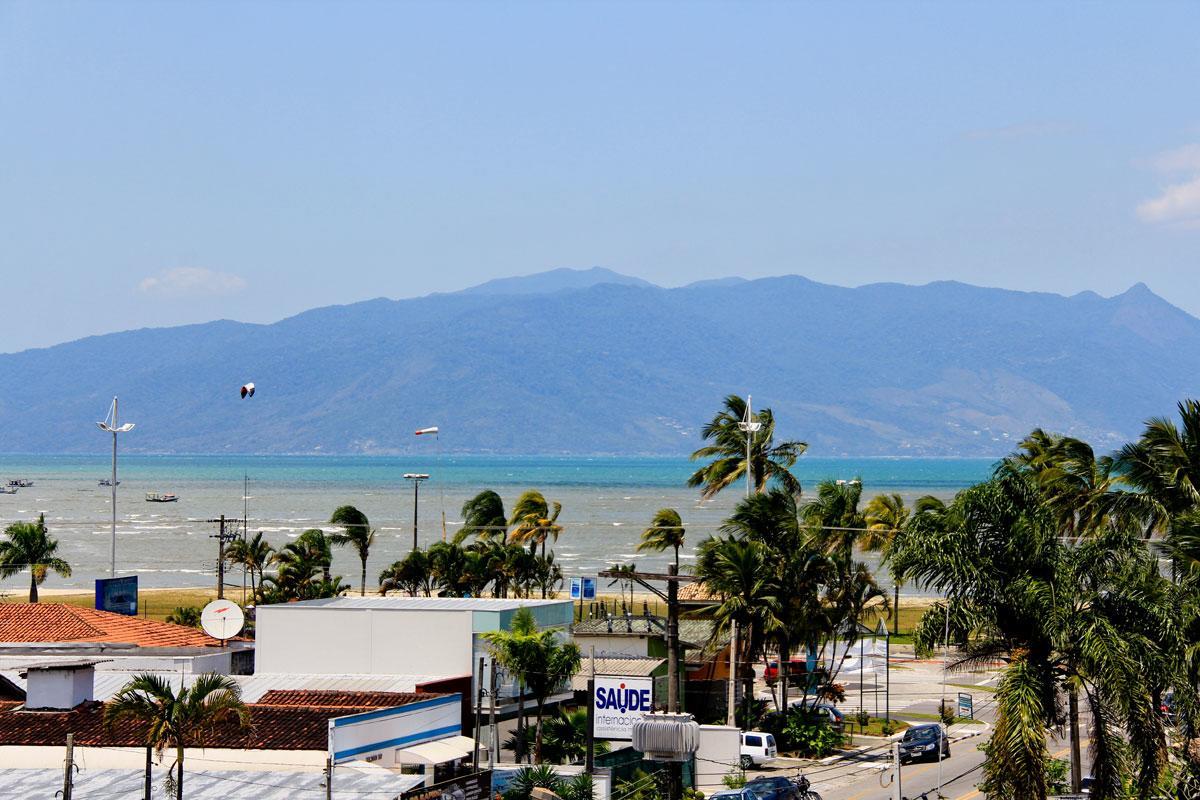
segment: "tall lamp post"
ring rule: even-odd
[[[112,443],[111,498],[111,552],[110,577],[115,577],[116,571],[116,531],[117,509],[117,435],[133,430],[136,425],[132,423],[118,424],[118,398],[114,397],[109,412],[104,421],[95,423],[101,430],[112,433],[113,438]]]
[[[429,479],[430,475],[421,473],[407,473],[403,475],[404,479],[409,480],[413,483],[414,493],[413,537],[413,550],[418,550],[418,519],[419,487],[421,482]]]
[[[739,429],[747,434],[746,476],[747,480],[747,499],[752,495],[752,446],[755,433],[761,429],[762,423],[755,420],[752,413],[752,400],[750,395],[747,396],[745,417],[738,425]]]
[[[444,500],[444,481],[441,472],[441,449],[439,431],[439,426],[432,426],[416,430],[415,435],[419,436],[432,434],[437,444],[436,453],[437,462],[436,469],[439,473],[439,493],[441,513],[442,541],[446,542],[446,524]]]

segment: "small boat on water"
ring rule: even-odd
[[[18,489],[17,487],[9,486],[0,486],[0,494],[6,494],[11,495],[17,493]]]
[[[34,486],[33,481],[26,479],[14,479],[8,481],[7,486],[13,488],[27,488]]]
[[[177,495],[170,493],[159,494],[151,492],[146,494],[145,497],[146,502],[156,502],[160,503],[175,502],[179,499]]]
[[[98,480],[98,485],[102,487],[109,487],[113,486],[112,480],[108,478]],[[120,481],[117,479],[116,485],[120,486]]]

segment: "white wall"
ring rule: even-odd
[[[337,763],[355,760],[364,760],[373,755],[382,754],[384,758],[374,763],[386,767],[395,764],[395,750],[460,734],[462,725],[462,697],[455,693],[449,697],[423,701],[395,709],[384,709],[347,716],[330,721],[330,747]]]
[[[210,748],[186,748],[185,753],[185,777],[187,770],[297,771],[298,770],[319,772],[324,769],[327,753],[323,751],[259,750],[237,750]],[[116,748],[100,748],[75,746],[74,757],[81,768],[98,769],[111,768],[128,769],[140,774],[145,764],[145,749],[140,747]],[[65,750],[63,746],[0,746],[0,765],[28,768],[53,768],[62,769]],[[164,770],[174,759],[173,751],[166,751],[161,765]]]
[[[83,668],[56,669],[42,670],[29,670],[26,681],[27,707],[33,709],[70,709],[85,701],[92,699],[94,670],[91,666]]]
[[[472,622],[470,611],[453,611],[310,607],[282,604],[277,606],[263,606],[258,609],[256,636],[256,671],[313,674],[389,674],[451,676],[471,674]]]
[[[729,764],[738,764],[740,757],[740,731],[737,727],[709,725],[700,725],[699,748],[695,756],[696,782],[698,788],[715,787],[723,787],[722,778],[733,769]]]

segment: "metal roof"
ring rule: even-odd
[[[595,675],[603,676],[649,677],[666,663],[666,659],[660,658],[636,657],[596,657],[595,662]],[[592,659],[585,657],[579,672],[572,679],[572,690],[584,690],[592,673]]]
[[[336,609],[361,608],[391,610],[483,611],[504,611],[515,610],[523,606],[530,607],[566,604],[572,604],[571,599],[528,599],[415,597],[397,595],[393,596],[349,596],[261,606],[258,610],[329,608]]]
[[[188,800],[228,800],[232,797],[253,797],[257,800],[295,800],[299,798],[325,798],[324,777],[321,771],[241,771],[196,769],[198,758],[189,757],[186,778]],[[425,776],[408,775],[359,762],[337,766],[334,775],[332,797],[336,800],[360,800],[365,797],[387,798],[396,796],[422,782]],[[80,797],[108,797],[141,796],[142,774],[139,770],[119,769],[89,769],[85,767],[77,773],[74,784],[75,794]],[[28,769],[4,768],[0,771],[0,797],[49,797],[62,787],[62,769]],[[155,796],[167,770],[165,766],[154,769]]]

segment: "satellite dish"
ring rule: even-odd
[[[244,623],[244,616],[241,608],[234,602],[227,600],[214,600],[204,607],[201,614],[201,626],[206,633],[214,638],[221,640],[226,640],[235,636],[242,630]]]

